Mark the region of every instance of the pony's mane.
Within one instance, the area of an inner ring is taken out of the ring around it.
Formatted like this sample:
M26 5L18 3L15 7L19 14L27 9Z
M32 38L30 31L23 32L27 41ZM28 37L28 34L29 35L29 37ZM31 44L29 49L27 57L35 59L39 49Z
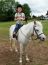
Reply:
M38 26L42 28L43 28L42 23L39 21L35 21ZM31 21L33 22L29 22L28 24L24 24L27 26L32 25L30 26L34 25L34 21Z
M41 22L39 21L35 21L37 25L38 27L39 25L39 28L43 29L43 26ZM29 23L34 25L34 21L31 22Z
M43 30L43 26L41 22L40 21L36 21L36 24L40 27L38 28L42 28Z
M40 21L36 21L36 22L38 25L42 26L42 23Z

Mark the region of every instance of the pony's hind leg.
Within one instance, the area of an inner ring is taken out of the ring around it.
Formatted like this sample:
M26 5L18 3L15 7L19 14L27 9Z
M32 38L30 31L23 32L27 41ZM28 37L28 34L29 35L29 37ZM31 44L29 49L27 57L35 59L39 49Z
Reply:
M12 39L10 37L10 51L13 51L12 46Z
M18 43L16 39L15 40L15 52L18 52L17 45Z
M19 52L18 51L16 44L16 40L17 39L13 38L13 50L14 48L15 52Z
M10 45L10 51L16 50L14 51L17 52L18 52L16 45L16 39L14 38L11 39L10 37L10 43L11 47Z
M26 55L26 61L29 62L29 58L27 54Z

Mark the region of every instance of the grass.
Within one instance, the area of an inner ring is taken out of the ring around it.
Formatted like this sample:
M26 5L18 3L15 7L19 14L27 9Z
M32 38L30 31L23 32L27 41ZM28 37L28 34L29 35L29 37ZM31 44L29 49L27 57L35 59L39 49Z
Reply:
M43 30L46 35L48 35L48 20L43 20L42 22L43 26Z
M12 24L16 24L15 23L14 21L10 21L6 22L0 22L0 38L8 38L9 33L9 29ZM48 20L45 20L41 21L43 25L44 29L44 32L47 36L48 34Z
M8 38L9 33L9 29L11 25L15 23L14 21L11 21L7 22L0 22L0 38L5 38L3 37Z

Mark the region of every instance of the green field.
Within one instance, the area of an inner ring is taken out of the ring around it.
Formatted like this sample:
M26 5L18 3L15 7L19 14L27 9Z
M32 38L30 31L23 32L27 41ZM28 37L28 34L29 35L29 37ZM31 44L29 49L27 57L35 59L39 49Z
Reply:
M15 23L14 21L10 21L6 22L0 22L0 38L8 38L9 36L9 29L12 24L16 24ZM44 30L43 30L46 35L48 35L48 20L45 20L41 21L43 25Z
M0 38L8 38L9 36L9 29L11 25L15 23L14 21L10 21L8 22L0 22Z

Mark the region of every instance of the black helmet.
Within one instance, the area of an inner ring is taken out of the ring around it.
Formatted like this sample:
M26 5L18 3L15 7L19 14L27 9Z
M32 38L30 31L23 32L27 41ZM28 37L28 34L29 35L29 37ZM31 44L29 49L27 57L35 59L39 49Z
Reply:
M18 5L17 6L17 10L19 6L20 7L22 8L22 5L20 4Z

